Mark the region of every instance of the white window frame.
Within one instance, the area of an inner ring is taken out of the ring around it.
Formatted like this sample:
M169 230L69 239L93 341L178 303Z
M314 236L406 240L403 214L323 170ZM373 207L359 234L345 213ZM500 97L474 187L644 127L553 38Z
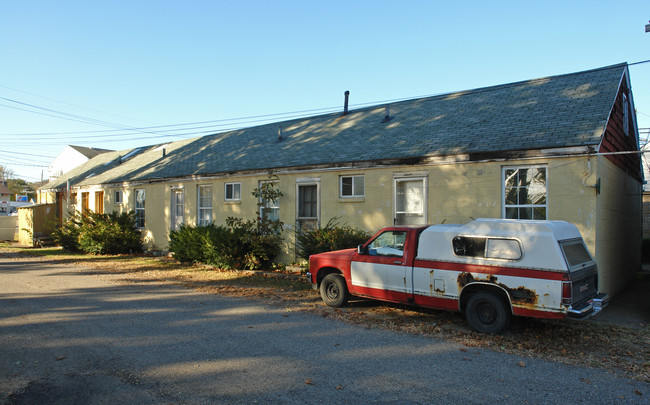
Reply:
M361 198L365 197L365 175L343 175L339 177L339 198ZM351 179L352 182L351 187L351 195L344 195L343 187L343 183L344 179ZM361 194L355 194L355 190L357 186L358 179L361 179L362 185L362 190Z
M225 183L224 188L224 200L227 201L241 201L241 183L239 182L234 182L230 183ZM231 196L229 199L228 195L228 191L229 185L231 188ZM235 198L235 189L238 188L239 195Z
M170 211L171 215L170 220L171 230L178 230L185 222L185 193L183 187L175 187L171 189L171 200ZM175 199L176 195L180 195L180 202ZM177 214L179 206L180 208L181 215Z
M260 215L262 215L265 210L271 210L272 213L275 213L275 215L272 214L267 217L270 220L280 220L280 203L277 199L275 203L269 201L265 204L262 198L263 197L259 197L259 201L261 204L259 208L260 210ZM269 183L273 183L277 188L280 182L276 180L274 181L264 180L258 182L258 187L260 187L264 184Z
M136 226L141 229L146 226L146 220L145 222L146 214L146 193L145 189L135 189L134 194L134 204L136 216ZM138 207L138 196L140 192L143 194L142 207ZM139 223L141 218L141 224Z
M123 202L123 191L121 190L114 190L114 203L117 204L122 204Z
M508 218L506 214L508 208L532 208L532 218L523 218L526 219L548 219L548 204L549 198L548 194L549 170L547 165L519 165L515 166L502 166L501 191L502 218ZM506 205L506 181L507 183L506 172L509 170L513 170L518 171L524 169L528 170L533 169L545 169L545 195L544 204L514 204ZM535 217L535 208L544 208L545 214L544 218L539 218ZM518 214L517 219L521 219Z
M412 175L394 175L393 180L393 221L396 225L398 215L405 215L403 216L413 215L422 218L422 225L427 224L428 212L427 213L428 205L428 176L424 174L415 173ZM397 193L398 187L398 183L405 182L416 182L414 181L422 182L422 206L420 211L410 211L406 210L402 211L398 210L398 197Z
M213 198L212 185L197 185L197 211L198 215L197 222L199 226L205 226L212 222L213 222ZM208 200L210 205L202 205L202 190L209 190L209 196ZM206 212L209 213L209 220L202 219L202 213Z

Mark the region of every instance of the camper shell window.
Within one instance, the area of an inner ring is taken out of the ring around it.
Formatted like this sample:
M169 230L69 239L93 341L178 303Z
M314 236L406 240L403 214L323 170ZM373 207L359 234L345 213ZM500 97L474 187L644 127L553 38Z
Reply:
M482 258L508 260L519 260L522 256L521 246L518 240L501 238L475 237L457 236L453 238L452 243L454 254L458 256Z

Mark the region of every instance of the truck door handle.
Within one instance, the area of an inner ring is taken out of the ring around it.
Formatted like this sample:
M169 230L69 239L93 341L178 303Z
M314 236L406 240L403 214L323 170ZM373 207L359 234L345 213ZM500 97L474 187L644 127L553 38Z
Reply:
M400 265L403 264L401 261L395 261L392 263Z

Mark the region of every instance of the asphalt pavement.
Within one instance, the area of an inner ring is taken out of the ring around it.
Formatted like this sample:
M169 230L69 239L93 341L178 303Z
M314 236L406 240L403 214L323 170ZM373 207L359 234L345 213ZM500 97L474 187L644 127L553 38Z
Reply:
M126 285L118 282L119 275L102 273L91 269L30 259L11 259L0 255L0 404L92 404L125 403L135 404L216 403L346 404L503 403L587 404L596 403L646 403L650 392L648 383L631 380L597 368L579 367L463 346L442 340L356 326L308 313L299 313L249 300L205 294L166 283L144 282Z

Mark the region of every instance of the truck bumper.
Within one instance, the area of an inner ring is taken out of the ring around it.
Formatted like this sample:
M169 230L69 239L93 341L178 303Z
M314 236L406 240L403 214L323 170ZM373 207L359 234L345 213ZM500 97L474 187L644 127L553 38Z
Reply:
M598 314L604 307L606 307L610 300L610 298L607 294L603 293L599 293L596 297L582 304L575 307L571 306L567 311L567 316L568 318L580 320L587 319Z
M309 271L308 273L307 271L306 276L311 284L313 290L318 290L318 284L313 282L312 275Z

